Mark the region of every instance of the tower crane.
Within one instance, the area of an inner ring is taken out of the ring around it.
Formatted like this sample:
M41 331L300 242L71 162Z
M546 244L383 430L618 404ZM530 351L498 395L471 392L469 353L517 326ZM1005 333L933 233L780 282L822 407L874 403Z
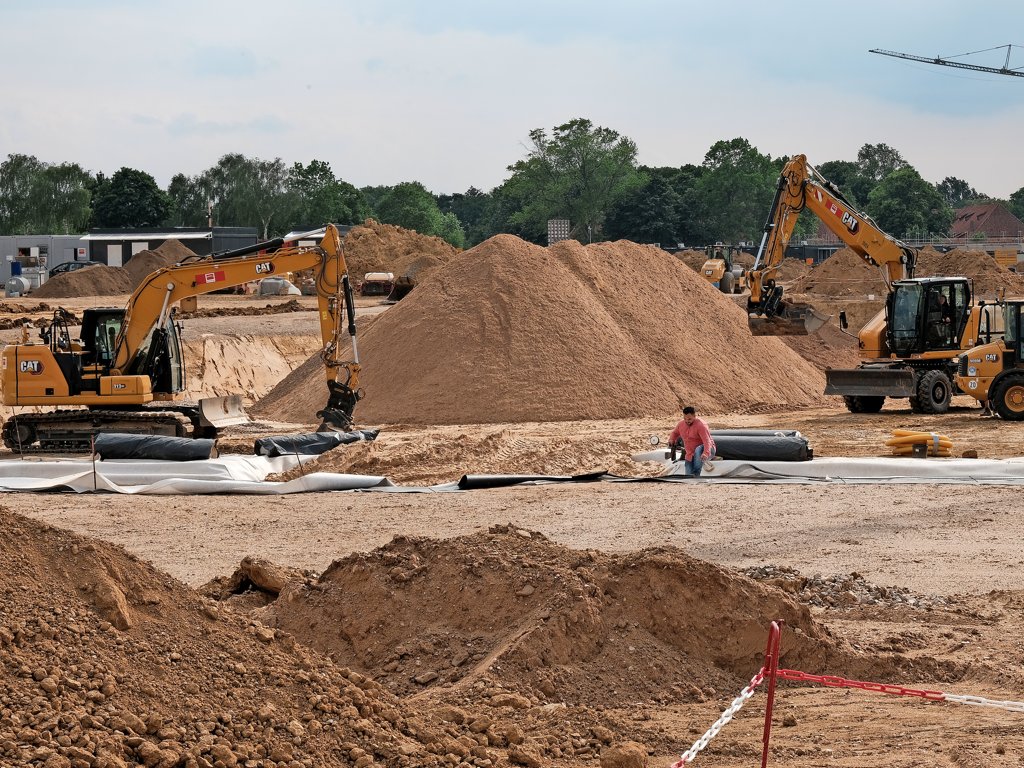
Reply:
M938 65L1011 76L1024 77L1024 67L1009 68L1009 60L1013 45L1005 45L983 50L959 54L952 57L943 58L937 56L932 58L879 49L870 49L868 52L909 60ZM1006 58L1002 67L992 67L965 63L949 60L956 58L1002 49L1006 48Z

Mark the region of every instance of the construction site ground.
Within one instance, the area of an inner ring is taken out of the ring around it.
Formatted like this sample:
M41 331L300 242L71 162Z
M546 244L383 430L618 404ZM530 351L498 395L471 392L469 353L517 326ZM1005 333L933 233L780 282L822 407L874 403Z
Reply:
M707 729L756 672L769 620L784 617L801 628L783 635L783 664L812 672L1018 701L1024 700L1021 490L989 486L845 486L589 483L442 494L307 494L277 497L3 494L0 505L12 512L91 538L71 541L18 524L17 566L6 564L0 645L13 698L0 703L0 763L48 765L221 765L477 765L640 766L628 742L643 744L650 765L667 765ZM1024 713L785 683L778 692L771 764L792 766L1016 766L1024 762ZM305 470L369 473L417 486L450 481L467 472L571 474L603 469L622 475L652 475L660 469L628 460L673 427L672 417L619 420L460 425L359 424L382 429L376 442L335 450ZM957 397L949 415L923 417L896 402L877 415L849 415L839 403L796 409L753 405L740 412L704 410L711 427L798 428L819 456L881 456L892 428L935 430L953 438L955 454L974 449L983 458L1020 456L1024 426L980 417L975 400ZM266 349L299 362L318 347L313 297L298 297L299 311L270 315L259 310L291 298L203 296L201 309L243 309L244 313L185 320L185 339L243 341L257 362ZM254 666L295 681L323 675L314 698L330 704L332 675L352 675L400 733L373 714L326 715L303 696L276 700L274 715L246 704ZM294 583L279 598L255 591L223 601L220 623L178 636L204 615L186 607L190 590L231 575L247 555L287 568ZM759 763L765 697L761 691L709 746L696 764L737 768ZM136 619L124 630L112 629L94 583L78 587L76 567L59 559L100 552ZM118 632L145 652L95 657L87 642L70 654L52 650L69 615L99 649ZM231 756L188 751L195 724L166 701L181 694L212 718L207 731L230 746ZM50 576L72 590L42 631L28 601ZM231 697L220 699L178 660L235 666ZM264 421L236 430L220 441L223 450L248 452L256 435L312 428ZM367 594L357 609L326 608L334 582L354 593L377 579L394 594ZM75 684L111 672L124 692L75 699ZM111 702L149 723L119 740ZM306 646L300 667L269 653L294 641ZM75 720L75 736L66 747L48 723ZM254 746L263 727L265 745L284 735L286 749L273 755ZM362 317L385 311L378 300L359 300ZM47 535L60 543L51 551L27 546ZM325 734L351 726L353 732L336 745ZM60 302L72 311L98 302L77 298ZM156 667L160 684L132 685ZM26 318L49 314L20 299ZM152 563L147 585L133 557ZM457 607L458 627L443 622ZM164 598L148 595L160 583Z

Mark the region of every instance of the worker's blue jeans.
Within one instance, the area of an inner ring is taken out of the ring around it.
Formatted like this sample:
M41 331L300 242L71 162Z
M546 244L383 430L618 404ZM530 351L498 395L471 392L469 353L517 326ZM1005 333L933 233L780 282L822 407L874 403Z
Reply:
M700 445L695 449L692 460L684 460L684 466L686 474L692 476L700 476L703 465L704 446Z

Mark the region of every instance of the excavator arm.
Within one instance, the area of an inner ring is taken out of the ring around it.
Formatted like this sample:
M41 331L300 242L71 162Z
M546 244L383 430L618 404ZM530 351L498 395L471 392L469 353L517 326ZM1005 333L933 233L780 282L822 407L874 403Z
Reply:
M913 276L916 259L916 251L882 231L866 215L856 211L833 184L821 176L807 163L805 155L797 155L787 163L781 174L755 262L747 277L750 294L748 301L748 322L753 335L806 335L819 329L827 319L807 305L790 302L783 298L783 288L776 283L775 276L784 256L800 213L810 209L843 243L869 263L880 268L887 285L896 280Z
M127 374L139 365L154 334L160 333L171 320L171 306L183 299L242 284L274 275L314 269L322 343L321 357L324 363L329 393L328 404L317 415L324 419L321 429L350 427L352 420L352 411L361 394L359 387L360 368L356 335L353 295L339 232L333 224L327 226L321 242L313 247L277 239L163 268L150 275L133 293L126 307L124 321L115 342L111 375ZM342 360L342 336L346 331L349 338L352 360Z

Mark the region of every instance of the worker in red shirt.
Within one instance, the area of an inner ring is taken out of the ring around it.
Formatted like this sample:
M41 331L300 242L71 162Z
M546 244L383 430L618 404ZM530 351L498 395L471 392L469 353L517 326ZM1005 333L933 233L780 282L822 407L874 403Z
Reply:
M696 416L696 412L694 406L686 406L683 410L683 420L679 422L669 437L669 445L682 444L684 451L684 465L687 475L700 476L702 469L708 466L715 455L715 445L706 422Z

